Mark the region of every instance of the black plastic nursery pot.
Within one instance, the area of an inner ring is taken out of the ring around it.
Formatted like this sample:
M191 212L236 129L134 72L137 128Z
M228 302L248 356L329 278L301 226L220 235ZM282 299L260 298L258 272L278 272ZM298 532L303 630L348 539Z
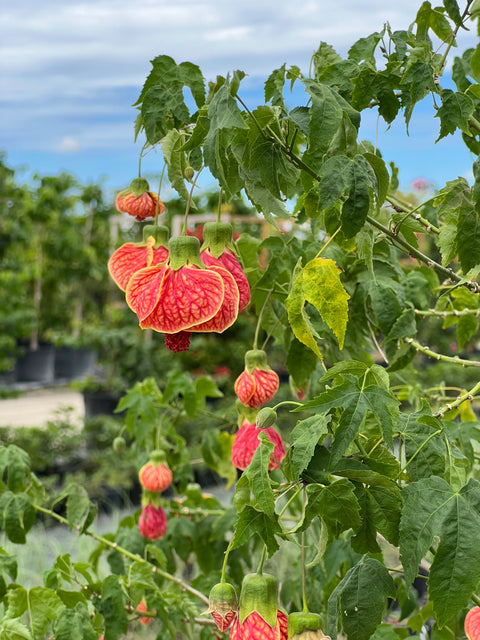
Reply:
M57 348L55 354L55 361L54 374L56 379L73 380L82 378L92 372L97 360L97 353L88 348L74 348L62 346Z
M46 343L40 343L35 350L28 349L18 357L15 366L15 379L19 382L29 382L48 383L53 382L55 369L55 349L54 345Z
M85 418L90 419L100 415L115 415L114 412L120 400L121 396L122 395L106 391L99 390L97 391L83 391L84 404L85 408Z

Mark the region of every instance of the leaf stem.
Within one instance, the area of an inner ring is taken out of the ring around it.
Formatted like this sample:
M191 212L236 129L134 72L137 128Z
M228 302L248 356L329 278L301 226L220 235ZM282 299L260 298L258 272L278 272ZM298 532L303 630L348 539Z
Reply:
M316 254L315 259L319 257L324 250L341 230L341 227L339 226L336 231L332 234L326 242L320 249L318 253Z
M439 429L428 437L421 445L408 461L406 463L397 476L397 480L402 476L406 469L409 465L415 458L430 440L434 437L442 433L442 429Z
M165 571L138 555L133 553L102 536L98 535L88 529L82 532L82 533L94 539L101 544L118 552L128 558L136 562L140 562L148 566L152 573L156 573L162 577L175 583L180 586L183 590L188 592L201 600L208 605L209 601L206 596L177 577ZM51 517L55 519L59 522L70 527L70 524L67 519L49 509L33 503L35 510ZM80 524L74 527L81 532Z
M189 194L186 207L184 220L182 228L182 235L186 235L187 227L187 223L189 211L193 195L193 191L196 185L196 183L205 165L202 165L196 175L192 183Z
M254 337L253 348L255 350L257 349L261 320L268 301L270 296L272 293L273 289L270 289L268 292L266 297L259 314L258 318Z
M412 215L427 204L433 201L437 196L433 196L412 209L410 209L406 203L403 203L393 196L387 196L387 201L391 203L396 209L402 208L406 215L394 225L392 231L397 235L401 225ZM440 230L428 220L424 218L419 214L414 216L417 221L419 221L424 227L425 225L427 231L432 231L436 234L440 234Z
M158 226L159 209L160 201L160 194L162 186L163 179L166 166L166 163L164 163L160 177L159 181L158 192L157 191L158 198L156 204L156 209L154 225Z

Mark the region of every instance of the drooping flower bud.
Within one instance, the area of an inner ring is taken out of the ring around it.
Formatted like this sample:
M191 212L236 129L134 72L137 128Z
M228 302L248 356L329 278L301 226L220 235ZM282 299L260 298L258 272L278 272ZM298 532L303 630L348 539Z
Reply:
M117 194L115 201L115 205L118 211L131 215L140 221L149 218L155 218L157 213L157 206L159 214L163 213L165 208L163 203L159 198L158 194L149 191L149 186L148 181L143 178L135 178L130 184L128 188Z
M139 472L139 480L141 485L147 490L153 492L163 492L169 487L172 481L172 473L170 469L165 463L166 459L165 455L163 451L155 451L152 452L150 461L141 468Z
M208 611L211 615L220 631L224 631L228 629L232 623L237 613L238 608L238 604L236 592L233 586L227 582L223 582L215 585L211 590L209 596L209 607Z
M277 415L274 409L268 407L264 407L257 413L255 423L256 421L256 427L260 429L265 429L273 426L276 421Z
M277 468L286 455L282 439L272 426L266 429L257 429L255 424L245 422L236 434L233 444L231 457L233 465L240 470L245 470L250 463L256 450L260 444L258 437L259 433L263 431L266 433L269 439L275 446L274 451L272 454L269 465L269 471L275 468Z
M276 580L269 574L247 574L243 579L240 600L240 605L238 617L234 621L230 636L230 640L256 640L260 638L264 640L287 640L287 617L278 607L278 599L277 594L278 588Z
M142 536L153 541L159 539L165 535L167 528L167 520L165 512L161 506L156 507L152 504L147 504L142 510L139 520L138 527Z
M126 444L125 439L121 436L117 436L114 440L112 445L113 449L116 454L119 454L123 452L126 446Z
M252 408L258 408L272 399L278 390L279 384L278 374L269 367L266 354L263 350L249 350L245 355L245 370L236 380L234 386L235 393L243 404Z
M319 615L314 613L295 612L288 615L288 640L331 640L330 637L325 635L321 629L321 619Z
M465 634L469 640L480 640L480 607L476 606L469 610L466 616L464 623Z

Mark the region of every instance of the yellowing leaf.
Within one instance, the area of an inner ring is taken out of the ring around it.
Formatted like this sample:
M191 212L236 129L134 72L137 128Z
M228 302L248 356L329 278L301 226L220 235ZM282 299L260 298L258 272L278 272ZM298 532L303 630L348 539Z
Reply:
M344 288L340 280L340 271L333 260L319 257L307 263L303 270L303 289L306 301L310 302L318 311L322 318L334 333L338 341L341 350L343 347L348 316L348 301L350 297Z
M475 421L477 420L475 413L472 407L472 403L469 399L459 404L459 410L460 418L462 422ZM460 395L467 393L465 390L462 390Z
M317 335L309 320L308 316L304 310L305 300L306 300L303 285L303 270L301 266L301 260L299 260L294 271L291 290L285 302L288 315L288 319L293 332L298 340L309 348L322 360L322 356L315 339Z

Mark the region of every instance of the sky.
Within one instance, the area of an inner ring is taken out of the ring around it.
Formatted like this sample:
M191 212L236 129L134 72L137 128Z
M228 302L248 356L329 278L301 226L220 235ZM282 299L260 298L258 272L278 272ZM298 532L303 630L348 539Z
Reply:
M239 93L252 108L263 101L263 83L271 72L283 64L299 66L304 73L308 73L310 59L321 40L330 43L343 57L356 40L378 30L388 21L393 29L407 29L421 4L421 0L390 2L383 0L301 0L244 0L235 3L219 0L12 0L3 4L0 20L0 151L5 152L7 164L16 169L19 178L33 174L52 175L64 170L75 175L82 183L99 182L111 190L125 188L137 172L140 144L134 145L133 125L137 110L132 107L151 68L150 61L157 55L170 55L178 63L188 60L200 66L206 81L240 68L247 74ZM449 136L435 145L439 122L432 119L431 102L420 105L413 117L408 138L402 120L389 129L381 120L377 129L376 115L371 111L363 116L362 137L373 140L375 136L386 161L394 160L400 168L401 185L405 186L420 177L439 186L460 175L470 178L473 159L457 136ZM159 174L162 166L161 155L153 152L144 160L143 171L147 177ZM475 45L474 30L462 33L459 50Z

